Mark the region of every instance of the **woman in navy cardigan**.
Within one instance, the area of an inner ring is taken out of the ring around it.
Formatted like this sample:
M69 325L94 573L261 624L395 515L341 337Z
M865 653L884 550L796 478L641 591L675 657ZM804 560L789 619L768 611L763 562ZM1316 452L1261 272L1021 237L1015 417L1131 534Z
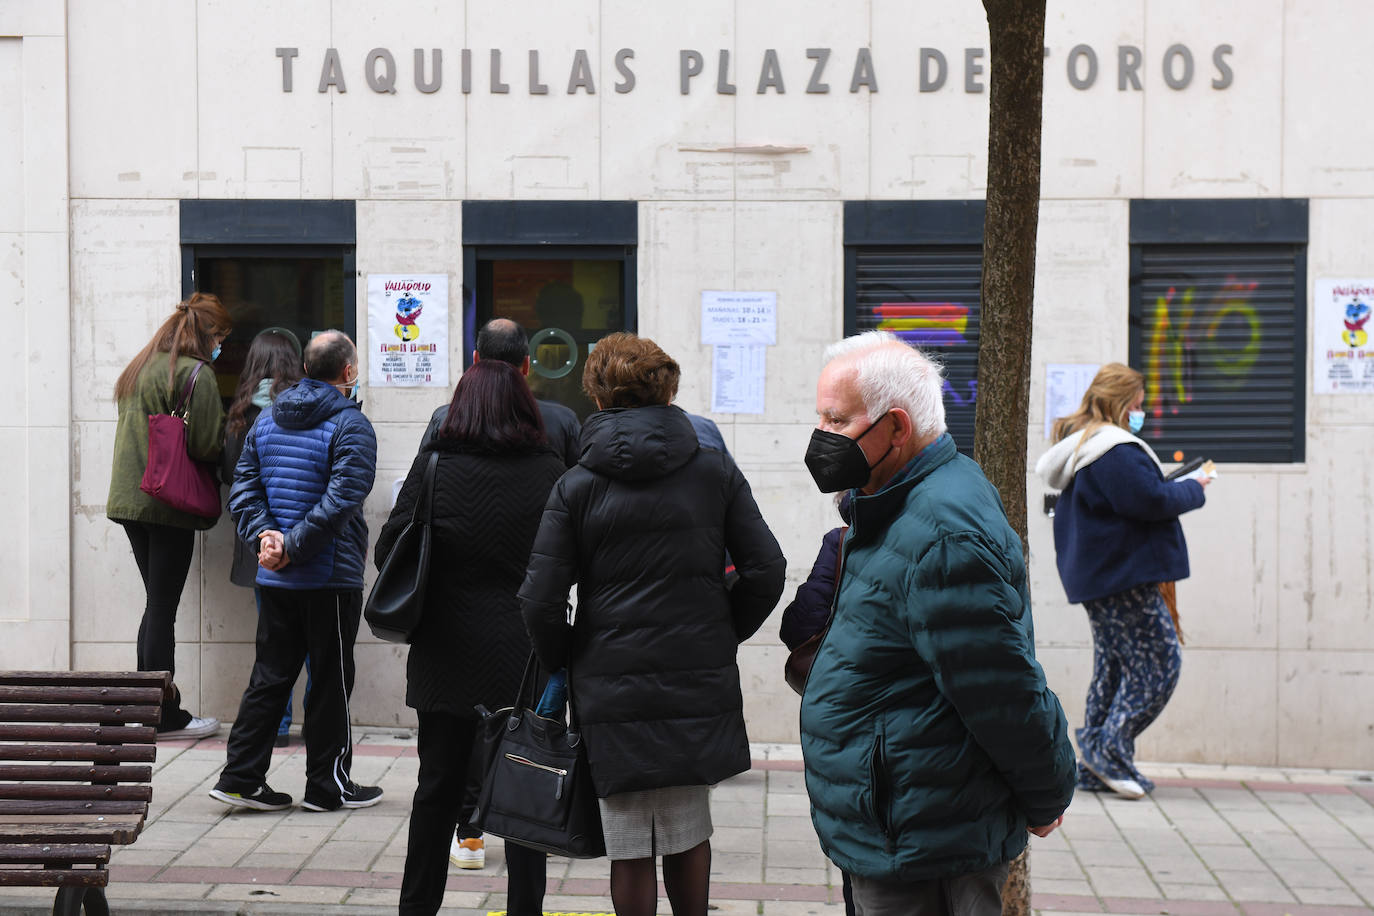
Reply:
M1079 788L1110 791L1127 798L1140 798L1154 786L1134 765L1134 739L1160 715L1177 683L1181 662L1180 641L1160 586L1189 576L1188 556L1179 516L1204 504L1206 480L1166 480L1154 451L1136 435L1143 425L1144 380L1142 374L1117 362L1099 370L1076 412L1055 422L1055 445L1037 462L1036 471L1051 487L1062 490L1054 515L1054 535L1058 570L1069 601L1085 605L1094 641L1094 671L1086 702L1085 726L1076 732L1080 755Z

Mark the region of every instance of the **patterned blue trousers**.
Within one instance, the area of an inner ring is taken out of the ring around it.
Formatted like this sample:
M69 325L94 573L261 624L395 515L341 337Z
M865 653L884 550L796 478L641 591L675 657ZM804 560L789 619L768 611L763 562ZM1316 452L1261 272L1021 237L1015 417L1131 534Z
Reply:
M1135 779L1148 793L1155 786L1134 767L1134 739L1159 716L1178 683L1182 650L1169 612L1156 584L1147 584L1098 600L1083 602L1092 628L1094 647L1094 671L1086 702L1085 727L1075 731L1081 756L1107 777ZM1078 768L1078 787L1093 791L1106 791L1105 785L1081 762Z

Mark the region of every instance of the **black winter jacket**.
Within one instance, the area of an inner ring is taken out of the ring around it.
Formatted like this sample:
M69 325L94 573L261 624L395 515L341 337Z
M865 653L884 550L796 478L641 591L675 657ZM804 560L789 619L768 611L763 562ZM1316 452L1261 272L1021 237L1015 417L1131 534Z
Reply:
M583 426L581 461L557 482L544 513L520 595L524 617L539 658L548 669L569 666L572 693L583 728L593 779L599 796L660 787L713 784L750 768L736 653L738 644L757 630L781 596L786 566L778 544L760 515L748 484L728 454L700 448L688 416L673 405L596 411ZM565 602L572 583L579 585L574 626L566 623ZM731 591L723 583L727 548L740 576Z
M520 617L516 596L548 493L565 469L561 460L549 449L491 454L442 438L420 450L374 549L378 569L390 554L398 535L411 518L431 451L439 451L432 508L434 550L423 618L413 637L407 664L407 705L419 710L475 718L474 706L480 703L493 710L513 704L531 645Z

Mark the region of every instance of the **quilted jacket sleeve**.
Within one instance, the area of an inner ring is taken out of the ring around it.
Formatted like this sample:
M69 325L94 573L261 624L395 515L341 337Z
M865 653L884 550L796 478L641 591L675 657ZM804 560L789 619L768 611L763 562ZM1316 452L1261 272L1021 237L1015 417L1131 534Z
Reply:
M261 468L253 428L247 434L234 471L228 506L235 523L239 538L243 541L256 545L258 535L264 530L277 530L279 526L269 511L265 488L261 479Z
M525 579L518 594L525 624L535 652L545 670L554 671L567 666L571 632L566 613L569 592L577 577L577 536L569 504L575 500L569 480L577 477L576 473L568 473L561 478L550 493L532 549Z
M737 640L742 642L757 631L776 605L783 591L787 564L776 539L763 519L747 482L739 470L728 457L730 495L725 518L725 545L739 576L730 593L731 611Z
M834 528L826 534L808 577L798 588L794 600L784 609L779 635L790 650L823 630L828 622L835 593L838 555L844 528Z
M978 533L962 532L947 535L932 546L910 573L908 622L914 647L931 668L939 688L1008 785L1031 826L1051 824L1071 801L1076 772L1065 716L1035 657L1028 598L1024 592L1024 575L1013 571L1021 562Z
M328 483L321 499L285 536L286 553L292 561L303 561L313 556L330 541L341 536L350 519L358 513L374 482L376 461L376 438L370 422L358 411L350 408L341 419L334 433L330 451L330 471Z

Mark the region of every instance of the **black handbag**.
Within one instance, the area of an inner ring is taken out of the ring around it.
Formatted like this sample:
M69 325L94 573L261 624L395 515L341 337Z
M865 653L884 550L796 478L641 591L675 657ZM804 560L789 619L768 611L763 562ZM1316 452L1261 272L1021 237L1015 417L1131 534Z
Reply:
M606 855L598 801L591 778L586 752L576 720L575 702L569 690L569 723L537 715L533 709L536 660L531 654L515 705L491 713L480 707L484 741L478 743L476 753L483 754L482 769L484 775L472 826L537 851L575 858L596 858Z
M420 494L415 504L411 520L398 536L372 587L364 607L364 617L374 635L388 642L409 643L424 611L432 548L431 510L438 453L432 451L425 471Z

